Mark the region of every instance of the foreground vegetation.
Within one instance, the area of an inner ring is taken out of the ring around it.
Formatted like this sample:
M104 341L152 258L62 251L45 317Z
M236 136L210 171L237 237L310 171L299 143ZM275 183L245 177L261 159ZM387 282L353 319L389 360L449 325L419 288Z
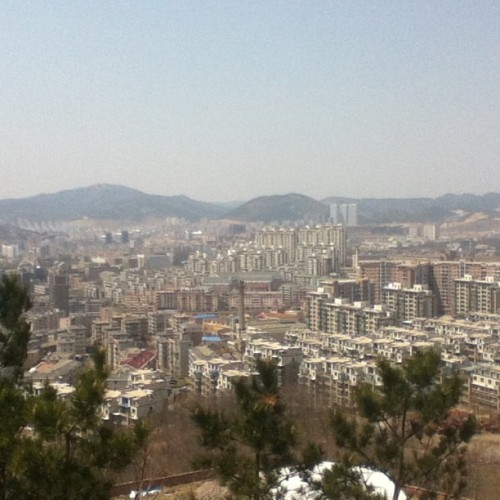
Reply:
M22 370L27 351L29 336L29 326L22 317L30 305L28 294L15 277L3 275L0 285L0 499L107 499L114 480L114 473L122 469L130 463L147 438L145 426L139 425L130 430L107 427L100 418L100 408L104 400L107 371L104 365L104 353L95 351L92 364L81 375L73 395L68 401L59 400L54 389L48 386L36 397L29 386L22 380Z
M465 490L465 448L476 430L473 417L452 425L448 421L449 412L459 401L462 381L455 375L445 376L441 370L439 353L432 351L419 353L398 368L383 360L377 364L382 385L359 387L356 396L359 414L348 416L339 408L332 409L326 417L324 407L304 404L308 400L279 387L274 364L264 361L258 362L256 377L235 383L234 395L202 405L198 404L182 414L168 412L149 441L147 429L142 424L128 429L106 426L100 418L100 408L104 400L107 373L102 352L95 351L92 364L82 374L70 399L63 402L49 386L36 397L21 376L29 339L29 326L22 317L30 306L28 294L15 277L3 276L0 283L0 499L39 499L107 498L117 473L133 463L140 478L173 473L163 464L155 474L150 466L161 464L151 457L168 456L172 463L196 464L211 467L236 498L266 499L278 493L281 483L280 470L298 474L324 498L379 498L365 483L357 467L361 466L385 473L395 485L394 500L405 485L411 484L457 497ZM338 463L319 480L311 473L324 456ZM193 437L194 425L198 430L200 448L176 444Z
M418 353L398 368L383 359L378 362L378 371L381 378L381 386L361 385L355 394L359 414L349 418L340 407L333 410L330 417L330 429L337 445L344 453L337 453L337 464L324 474L322 480L314 479L314 467L325 457L321 444L307 443L303 453L298 453L296 431L287 416L278 386L276 372L271 362L259 361L257 365L258 374L249 381L239 381L235 386L236 407L232 412L199 408L195 410L193 417L201 432L201 445L211 453L204 457L204 464L215 469L223 483L227 484L236 497L261 499L271 497L280 487L280 469L286 466L288 473L299 473L304 481L326 498L380 498L363 480L359 466L382 472L394 483L393 500L397 500L404 486L409 485L419 486L431 492L440 491L456 499L466 488L465 452L476 428L475 419L471 416L458 424L448 422L449 411L458 404L462 385L460 378L456 375L444 376L440 369L440 353L431 350Z

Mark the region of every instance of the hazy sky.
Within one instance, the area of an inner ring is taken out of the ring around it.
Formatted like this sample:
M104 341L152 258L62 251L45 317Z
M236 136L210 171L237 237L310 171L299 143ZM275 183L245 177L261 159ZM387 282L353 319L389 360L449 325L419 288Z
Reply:
M199 200L242 200L265 194L300 192L318 198L334 195L365 197L437 196L446 192L500 192L500 0L352 1L209 1L205 0L117 1L40 1L3 0L0 4L0 198L18 197L99 183L121 183L147 192L167 195L184 194Z

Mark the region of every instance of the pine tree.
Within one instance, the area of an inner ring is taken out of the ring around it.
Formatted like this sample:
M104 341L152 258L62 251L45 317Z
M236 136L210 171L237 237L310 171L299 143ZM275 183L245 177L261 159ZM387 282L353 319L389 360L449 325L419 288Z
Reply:
M31 301L27 289L21 283L16 275L3 274L0 279L0 378L5 380L13 377L16 381L22 374L23 365L26 359L28 343L30 335L30 326L23 315L31 308Z
M313 482L313 486L322 493L318 498L341 500L385 500L386 496L380 493L376 492L374 487L366 481L361 470L355 467L347 460L334 464L331 468L323 471L320 482Z
M242 379L235 383L236 409L233 413L199 407L194 412L193 419L201 430L200 442L209 452L198 461L204 465L213 467L223 482L228 485L233 494L239 497L258 499L269 498L271 490L276 487L280 468L294 462L293 449L295 438L293 426L286 418L284 405L280 396L275 365L267 361L258 361L257 366L258 374L249 381Z
M67 500L84 498L91 499L108 499L114 473L129 464L147 436L147 429L140 424L131 430L108 427L100 420L100 409L104 399L107 371L104 364L105 356L100 350L94 353L92 366L86 369L79 379L74 393L69 400L58 400L55 390L48 385L41 395L34 396L22 380L22 371L29 339L29 325L22 316L30 305L28 293L14 277L3 276L0 283L0 325L1 329L0 368L0 499L56 499Z
M337 444L348 451L347 460L384 473L394 482L395 488L393 499L397 500L404 485L417 485L432 491L440 491L456 496L465 488L465 464L464 455L467 443L475 433L475 420L471 416L459 424L448 424L449 411L458 404L462 388L462 381L458 375L445 376L442 372L440 352L429 350L417 353L400 367L386 360L378 360L378 372L381 378L381 388L363 384L356 393L357 404L361 418L348 418L340 409L334 412L331 421Z
M32 306L26 288L22 286L16 275L3 274L0 279L0 494L5 498L9 498L9 491L16 491L13 487L15 482L12 474L11 465L13 455L22 440L22 431L27 425L27 401L23 390L17 385L22 373L23 364L26 358L30 328L23 315Z
M13 457L13 466L14 476L17 482L17 498L31 498L35 491L38 498L55 499L108 498L113 478L113 472L118 471L130 463L147 436L146 428L139 424L132 429L119 429L105 425L100 418L100 408L103 402L107 372L104 366L105 355L101 350L94 353L94 366L88 369L81 375L72 398L68 401L60 401L51 387L47 386L40 396L32 398L30 405L29 419L32 431L29 436L24 436Z

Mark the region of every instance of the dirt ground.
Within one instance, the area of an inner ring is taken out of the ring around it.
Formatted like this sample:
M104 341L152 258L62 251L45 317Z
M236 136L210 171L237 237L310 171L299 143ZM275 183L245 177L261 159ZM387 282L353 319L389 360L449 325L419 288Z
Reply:
M162 425L155 431L154 438L145 453L150 457L142 476L139 471L131 467L119 482L134 481L139 477L157 477L183 473L192 469L192 458L199 453L198 432L189 416L189 408L180 407L175 411L170 411L165 414ZM466 494L467 498L478 500L500 500L500 435L482 432L473 437L467 454L469 469L467 480L469 486ZM298 431L302 437L303 443L316 442L321 444L328 456L335 456L336 447L333 436L327 425L328 410L318 405L308 404L307 395L298 390L287 396L286 403L291 415L291 419L296 422ZM162 491L161 495L150 495L142 498L152 499L207 500L224 498L227 492L217 489L213 481L195 483ZM135 467L141 469L141 459ZM497 414L491 418L496 419Z
M496 500L500 498L500 434L481 433L475 436L469 446L468 455L469 472L468 479L469 486L466 496L475 500ZM161 493L146 497L150 500L217 500L227 498L227 489L220 487L216 481L206 481L165 489ZM119 497L124 500L129 497Z
M159 493L142 497L149 500L222 500L227 498L228 492L227 488L222 487L215 481L204 481L170 488L165 488ZM119 496L114 500L124 500L129 499L129 496Z
M481 433L475 436L469 446L468 455L469 475L467 479L469 485L468 496L478 500L497 500L500 496L500 434Z

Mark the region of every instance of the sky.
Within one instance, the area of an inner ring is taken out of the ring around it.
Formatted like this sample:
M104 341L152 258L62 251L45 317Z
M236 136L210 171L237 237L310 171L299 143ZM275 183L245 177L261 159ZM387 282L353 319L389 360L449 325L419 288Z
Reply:
M44 1L3 0L0 4L0 199L22 197L101 183L123 184L151 194L184 195L203 201L247 200L256 196L297 192L319 199L330 196L375 197L438 196L445 193L500 191L500 8L499 0L327 1L98 0Z

